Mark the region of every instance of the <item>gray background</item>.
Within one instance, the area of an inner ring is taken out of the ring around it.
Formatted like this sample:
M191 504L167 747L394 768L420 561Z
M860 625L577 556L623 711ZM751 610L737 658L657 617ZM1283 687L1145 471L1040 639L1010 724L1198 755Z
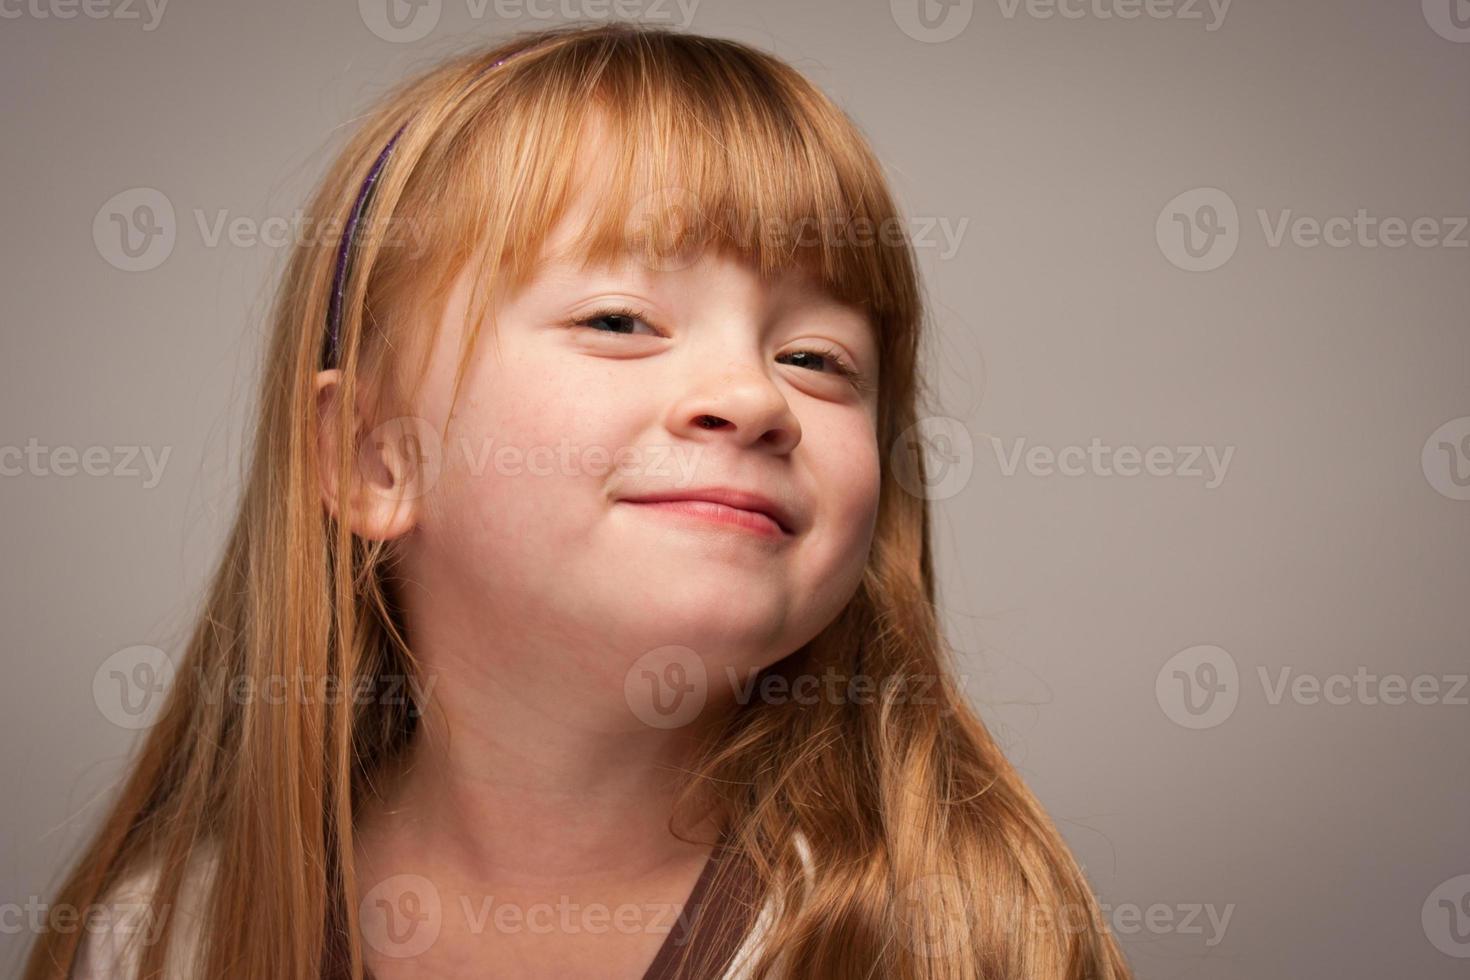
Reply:
M639 0L623 12L754 43L789 59L835 97L870 134L919 237L931 222L962 230L957 251L919 243L935 331L929 363L941 400L932 447L956 464L935 503L946 622L977 704L1080 855L1140 978L1467 977L1470 953L1437 901L1469 890L1470 756L1470 707L1444 702L1469 661L1470 503L1448 474L1470 422L1470 233L1454 228L1470 211L1470 28L1455 29L1449 1L1235 0L1222 17L1205 5L937 3L925 28L911 0L853 4L699 0L687 25L672 0ZM1 249L0 447L49 446L39 465L0 478L4 644L0 972L9 972L31 938L22 910L45 897L121 771L135 735L93 687L109 658L140 644L177 653L231 514L266 307L285 249L239 237L209 242L215 220L289 218L356 114L395 79L471 42L610 9L598 0L424 6L413 41L385 29L381 3L173 3L156 22L146 7L31 0L0 17ZM1005 459L1014 448L1082 446L1234 447L1226 476L1058 474ZM152 269L126 272L104 233L120 194L139 187L160 193L174 210L175 245ZM1393 248L1355 233L1344 247L1271 239L1280 218L1355 216L1446 219L1420 241ZM1284 668L1288 678L1397 674L1440 687L1436 703L1383 704L1353 689L1342 705L1273 691ZM1217 188L1234 207L1204 271L1186 271L1175 217L1204 220L1198 188ZM1207 644L1222 690L1204 715L1190 715L1171 657ZM160 481L132 475L112 446L169 451ZM67 475L63 447L109 447L101 475ZM1231 915L1222 936L1203 909Z

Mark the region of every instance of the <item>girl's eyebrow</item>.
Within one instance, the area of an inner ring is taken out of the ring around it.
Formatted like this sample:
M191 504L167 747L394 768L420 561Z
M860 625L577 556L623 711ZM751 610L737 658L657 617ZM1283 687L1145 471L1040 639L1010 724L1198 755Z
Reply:
M649 271L635 264L580 263L573 258L564 258L557 260L543 260L541 267L527 284L531 288L554 289L560 291L576 290L581 291L594 285L614 281L619 285L633 291L650 292L657 290L661 284L660 280L651 276Z
M852 322L867 342L871 344L876 355L881 346L878 327L872 316L862 308L841 300L829 289L807 276L803 276L787 286L789 291L779 304L789 312L799 312L806 309L814 309L824 312L836 312L836 318L844 323Z

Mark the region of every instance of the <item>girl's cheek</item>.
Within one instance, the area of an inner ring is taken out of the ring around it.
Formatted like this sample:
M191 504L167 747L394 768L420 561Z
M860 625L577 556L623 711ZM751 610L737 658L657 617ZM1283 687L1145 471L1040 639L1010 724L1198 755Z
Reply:
M484 526L490 515L500 515L511 525L568 507L575 498L587 497L589 484L600 485L608 476L597 471L597 459L611 457L619 446L636 437L636 409L628 400L634 393L619 397L606 378L559 375L540 370L507 370L477 383L477 392L456 411L451 431L452 455L446 481L445 508L459 513L463 522Z
M860 465L851 475L853 491L849 505L854 526L870 534L876 519L881 486L880 473L881 462L875 445L867 443L864 450L854 454L859 460Z
M847 519L861 519L868 510L876 510L880 482L881 460L874 431L868 418L851 411L842 411L815 421L811 426L804 423L804 441L813 440L812 444L797 449L808 448L822 470L822 492L828 494L832 505Z

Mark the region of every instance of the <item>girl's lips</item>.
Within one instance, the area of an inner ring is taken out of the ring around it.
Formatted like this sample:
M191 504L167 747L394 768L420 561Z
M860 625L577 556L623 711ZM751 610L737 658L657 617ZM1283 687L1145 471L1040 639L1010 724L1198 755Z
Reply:
M743 509L712 501L697 499L670 499L650 501L624 499L620 502L651 511L657 511L679 518L690 518L704 522L752 532L773 539L785 538L787 534L775 520L763 513Z

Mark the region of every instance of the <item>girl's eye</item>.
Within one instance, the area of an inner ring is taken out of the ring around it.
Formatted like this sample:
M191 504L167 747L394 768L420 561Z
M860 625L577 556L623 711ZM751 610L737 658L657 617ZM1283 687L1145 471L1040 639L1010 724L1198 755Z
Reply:
M833 347L824 347L802 349L781 356L787 358L800 358L798 365L805 367L814 363L819 366L808 370L815 370L821 373L832 373L845 379L855 388L861 391L866 391L871 387L862 374L847 361L843 354ZM830 365L830 371L822 365Z
M573 325L589 327L596 332L610 333L633 334L639 325L648 328L649 332L657 337L658 333L644 318L644 314L638 311L620 308L599 311L573 321Z
M851 365L841 352L830 346L823 345L815 348L806 348L780 355L781 358L795 358L797 366L820 373L832 374L845 380L857 391L870 391L872 386L862 373ZM646 314L638 310L620 307L600 310L571 321L571 326L584 327L600 333L632 335L642 325L654 336L660 336L658 330L646 321Z

